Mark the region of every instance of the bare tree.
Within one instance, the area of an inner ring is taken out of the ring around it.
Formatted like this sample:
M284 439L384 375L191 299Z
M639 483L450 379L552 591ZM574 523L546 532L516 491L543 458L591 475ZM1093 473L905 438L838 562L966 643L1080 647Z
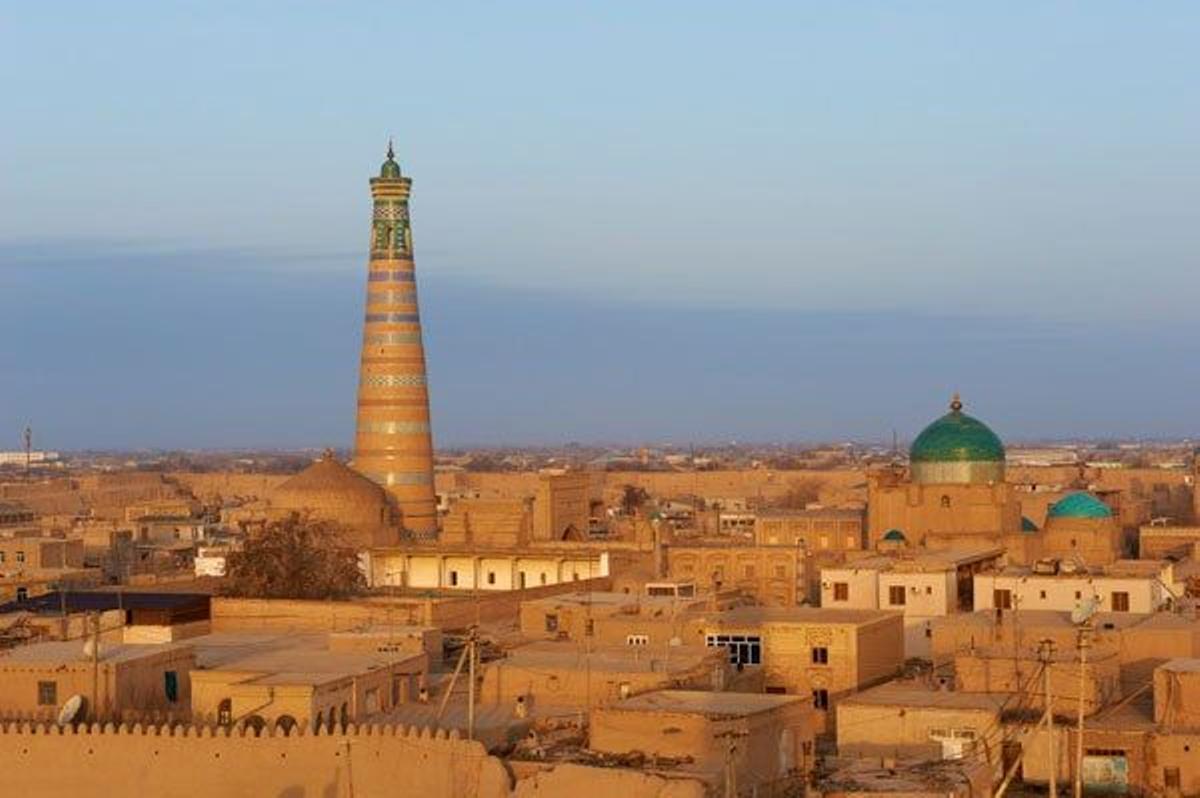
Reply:
M226 594L234 596L269 598L313 599L345 598L363 590L365 581L359 568L356 550L345 543L336 524L299 513L291 513L287 518L269 523L261 533L250 535L241 551L230 553L227 562Z

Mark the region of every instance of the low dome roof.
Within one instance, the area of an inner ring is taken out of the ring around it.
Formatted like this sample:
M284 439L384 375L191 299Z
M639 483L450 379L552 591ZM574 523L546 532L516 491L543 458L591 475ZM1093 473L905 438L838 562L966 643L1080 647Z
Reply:
M1049 508L1048 518L1104 519L1112 517L1112 511L1108 506L1090 493L1082 491L1078 491L1069 494L1061 499Z
M1005 450L1000 438L985 424L977 419L962 412L962 403L956 394L950 406L950 412L931 423L917 436L910 449L910 461L915 463L928 462L1005 462Z
M331 452L326 452L324 456L299 473L279 484L273 491L273 499L278 503L292 499L314 499L318 497L335 497L341 501L350 502L364 501L373 503L386 502L388 497L386 491L368 478L348 467L333 457Z
M897 529L891 529L883 535L882 540L892 542L905 542L908 540L903 533Z

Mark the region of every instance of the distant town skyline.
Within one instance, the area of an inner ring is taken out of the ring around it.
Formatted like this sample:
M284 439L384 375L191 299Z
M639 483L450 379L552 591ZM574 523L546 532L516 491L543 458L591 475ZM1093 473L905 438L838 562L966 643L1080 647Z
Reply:
M668 4L635 14L603 4L569 11L552 3L461 9L367 5L362 13L251 2L194 15L156 4L134 2L62 13L39 5L8 11L0 66L25 77L6 94L0 189L0 293L10 298L1 317L0 448L15 448L27 422L48 449L351 445L369 208L366 185L391 134L414 187L412 210L427 345L435 445L558 443L569 441L884 440L913 437L956 391L1007 440L1078 437L1183 437L1196 433L1200 224L1196 54L1200 9L1185 3L1076 9L1018 2L1005 8L761 3L735 16L716 4Z

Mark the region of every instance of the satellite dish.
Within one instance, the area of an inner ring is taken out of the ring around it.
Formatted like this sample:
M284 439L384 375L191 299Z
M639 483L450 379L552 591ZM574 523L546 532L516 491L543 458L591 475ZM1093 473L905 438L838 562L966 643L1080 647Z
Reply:
M83 714L85 700L83 696L79 694L75 694L68 698L61 707L57 719L58 725L63 726L71 724L79 717Z
M1096 612L1098 608L1098 602L1096 597L1092 596L1076 604L1075 608L1071 611L1071 622L1077 625L1081 625L1089 621Z

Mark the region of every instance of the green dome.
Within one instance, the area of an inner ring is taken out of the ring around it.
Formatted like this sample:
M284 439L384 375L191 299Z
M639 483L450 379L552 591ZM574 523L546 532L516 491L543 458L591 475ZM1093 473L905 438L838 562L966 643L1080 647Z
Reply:
M1004 446L998 436L984 423L962 412L962 404L956 396L951 405L951 412L934 421L921 432L912 444L910 451L910 461L914 463L947 462L1005 462Z
M1023 533L1033 533L1039 531L1038 527L1032 520L1025 516L1022 516L1021 525L1021 529Z
M1048 518L1100 519L1112 517L1112 512L1109 507L1089 493L1080 491L1069 494L1051 506L1048 512Z
M380 178L401 178L401 173L399 165L395 160L393 148L391 142L389 141L386 161L381 165L380 174Z
M882 540L892 542L898 542L903 543L907 540L904 534L899 529L892 529L883 535Z

